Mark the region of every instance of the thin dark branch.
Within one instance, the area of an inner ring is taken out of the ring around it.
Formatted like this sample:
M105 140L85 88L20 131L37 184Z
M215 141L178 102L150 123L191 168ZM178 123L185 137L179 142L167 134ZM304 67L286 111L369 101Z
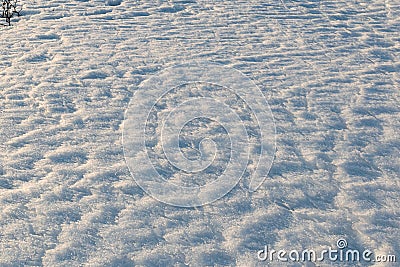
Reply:
M20 11L21 13L22 7L19 11L17 10L18 4L18 0L2 0L2 5L1 18L5 18L6 22L10 27L11 23L11 19L15 14L18 16L20 16Z

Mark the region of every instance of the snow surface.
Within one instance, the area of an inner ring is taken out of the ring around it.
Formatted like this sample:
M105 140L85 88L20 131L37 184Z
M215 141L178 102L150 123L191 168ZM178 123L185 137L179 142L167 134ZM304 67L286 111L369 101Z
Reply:
M396 254L400 259L400 135L400 60L400 4L399 0L303 1L219 1L187 0L155 1L99 0L54 1L34 0L25 2L21 17L12 19L12 27L1 27L0 97L0 266L264 266L268 264L257 260L257 251L268 245L276 249L317 249L335 245L338 238L345 238L351 248L368 249L381 254ZM141 83L165 68L195 60L213 61L239 70L255 81L267 98L275 119L277 146L274 164L266 181L256 192L250 193L241 182L228 195L209 205L196 208L178 208L161 203L146 194L134 181L125 162L122 144L122 127L128 103ZM338 263L322 262L306 266L399 266L394 263ZM271 266L302 266L301 263L272 263Z

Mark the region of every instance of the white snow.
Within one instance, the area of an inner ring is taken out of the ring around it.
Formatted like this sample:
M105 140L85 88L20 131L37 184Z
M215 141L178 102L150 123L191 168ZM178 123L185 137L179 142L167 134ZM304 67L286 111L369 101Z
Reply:
M22 16L11 19L11 27L0 27L0 266L265 266L269 263L257 261L257 251L268 245L276 249L321 249L335 245L338 238L345 238L352 249L369 249L377 254L400 256L400 89L400 2L396 0L304 1L240 0L230 1L180 0L162 1L92 0L22 1ZM241 71L257 84L269 102L276 125L276 154L269 176L257 191L250 193L243 180L226 196L209 205L195 208L180 208L161 203L145 193L132 178L124 158L122 139L124 114L129 102L141 84L158 72L175 65L195 61L212 61ZM319 263L271 263L270 266L396 266L396 264L326 262Z

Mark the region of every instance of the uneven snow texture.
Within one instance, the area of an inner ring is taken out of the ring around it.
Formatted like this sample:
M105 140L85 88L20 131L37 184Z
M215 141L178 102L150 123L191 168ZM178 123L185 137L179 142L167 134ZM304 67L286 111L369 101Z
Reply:
M399 90L400 72L400 0L300 1L254 1L178 0L166 1L88 0L24 1L23 16L12 19L12 27L1 27L0 99L0 266L264 266L268 263L257 261L257 252L267 244L276 249L317 249L335 245L339 237L346 238L351 248L370 249L376 253L400 255L400 154L400 94ZM264 93L274 114L277 131L276 158L268 178L259 190L251 194L241 185L213 204L198 208L177 208L160 203L148 196L136 185L125 164L121 140L124 112L139 83L165 67L195 60L208 60L238 69L254 80ZM274 263L270 266L303 266L299 263ZM363 262L358 266L397 266ZM346 263L331 263L335 266L346 266ZM328 261L319 266L332 266Z

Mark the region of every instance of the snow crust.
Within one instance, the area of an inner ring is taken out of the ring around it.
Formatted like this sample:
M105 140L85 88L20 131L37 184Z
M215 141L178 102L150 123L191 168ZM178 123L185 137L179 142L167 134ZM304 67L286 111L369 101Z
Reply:
M400 256L400 139L400 60L400 1L315 1L240 1L188 0L154 1L100 0L58 1L25 1L21 17L12 18L12 27L0 27L0 266L265 266L269 263L257 260L257 251L268 245L277 249L318 249L335 245L338 238L345 238L352 248ZM224 197L211 204L195 208L180 208L161 203L148 195L135 183L125 162L122 141L124 113L140 84L158 72L174 65L195 60L212 61L241 71L256 83L268 101L276 124L276 154L269 176L257 191L250 193L243 181ZM340 263L321 262L318 266L397 266L381 263ZM303 263L274 263L269 266L303 266Z

